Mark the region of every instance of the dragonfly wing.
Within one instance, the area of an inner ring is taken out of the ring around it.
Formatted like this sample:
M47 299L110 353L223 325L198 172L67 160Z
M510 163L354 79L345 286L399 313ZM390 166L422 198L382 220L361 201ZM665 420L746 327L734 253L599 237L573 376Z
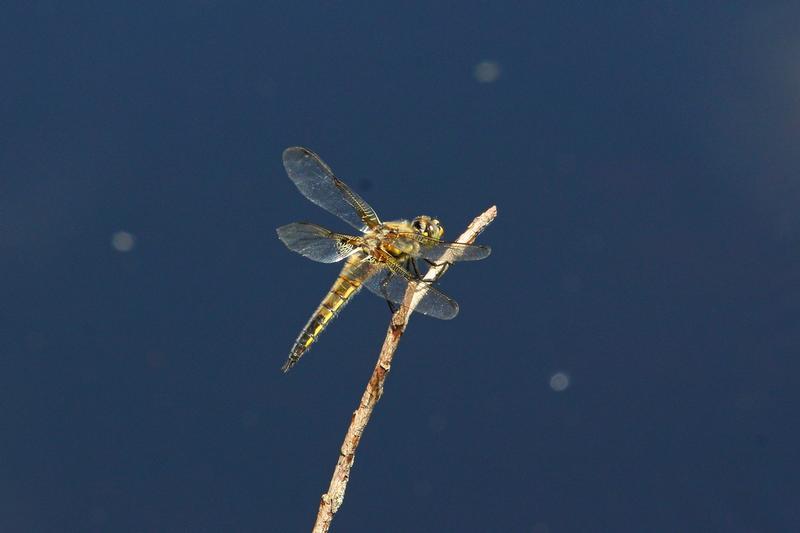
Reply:
M416 283L416 290L420 296L414 311L436 318L448 320L453 318L458 314L459 308L456 302L429 283L419 281L398 263L393 261L384 264L380 263L372 264L374 271L362 284L376 295L398 305L403 305L406 293L410 282Z
M292 223L278 228L277 232L280 239L289 249L312 260L324 263L332 263L340 261L357 251L358 247L354 245L355 238L335 233L315 224L307 223Z
M450 263L460 261L472 261L484 259L489 256L491 252L491 248L485 245L481 245L449 242L437 240L417 233L401 233L397 238L413 240L420 244L417 257L423 258L435 263L445 262Z
M332 170L312 151L302 147L290 147L283 152L283 162L287 173L302 194L312 202L340 218L362 232L380 224L377 214L363 199L333 174Z
M445 262L450 263L460 261L471 261L484 259L490 255L491 251L490 246L469 244L442 242L437 242L439 243L420 246L420 257L435 263Z

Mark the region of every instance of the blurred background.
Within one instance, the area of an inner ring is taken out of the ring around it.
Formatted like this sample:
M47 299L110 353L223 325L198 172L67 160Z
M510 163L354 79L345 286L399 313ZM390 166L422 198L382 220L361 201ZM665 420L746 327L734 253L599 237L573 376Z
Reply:
M795 2L631 2L597 5L581 2L290 3L186 0L145 3L36 1L4 3L0 25L0 526L3 532L309 531L330 478L344 432L377 357L389 318L387 305L367 292L355 299L288 376L279 370L295 337L338 273L338 266L314 263L284 249L273 229L291 221L312 221L343 232L349 227L304 199L282 170L281 151L289 145L309 146L388 220L428 213L442 220L451 239L487 206L498 204L499 218L479 239L494 248L488 260L451 268L440 286L461 304L461 314L449 323L416 316L403 339L387 387L359 450L344 504L332 531L697 532L787 532L800 530L799 433L800 247L800 6Z

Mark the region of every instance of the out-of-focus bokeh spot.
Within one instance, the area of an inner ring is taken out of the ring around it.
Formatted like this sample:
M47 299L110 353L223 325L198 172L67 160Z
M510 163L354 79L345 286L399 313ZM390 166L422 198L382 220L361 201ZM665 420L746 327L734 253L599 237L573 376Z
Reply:
M125 231L119 231L113 234L111 242L113 248L120 252L128 252L132 250L135 245L135 240L134 236L130 233Z
M479 83L491 83L497 80L501 73L501 66L496 62L487 60L483 60L474 67L474 76Z
M557 372L551 376L549 383L552 390L556 392L561 392L565 390L569 387L570 379L566 373L562 372Z

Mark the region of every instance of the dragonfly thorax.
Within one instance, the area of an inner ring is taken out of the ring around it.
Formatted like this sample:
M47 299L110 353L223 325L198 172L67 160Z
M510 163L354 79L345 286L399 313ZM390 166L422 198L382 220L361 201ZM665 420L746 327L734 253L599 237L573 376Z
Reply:
M399 258L414 255L417 250L418 245L413 240L398 238L402 232L411 232L408 221L400 221L386 223L377 228L366 233L362 238L362 252L366 255L379 262L383 261L384 254L388 254L395 258Z
M401 220L384 223L366 233L363 237L366 251L379 249L397 259L403 259L411 257L419 257L421 242L426 242L415 238L409 238L413 234L418 234L427 239L438 241L445 231L439 221L429 216L423 215L410 220ZM376 258L380 261L380 252Z

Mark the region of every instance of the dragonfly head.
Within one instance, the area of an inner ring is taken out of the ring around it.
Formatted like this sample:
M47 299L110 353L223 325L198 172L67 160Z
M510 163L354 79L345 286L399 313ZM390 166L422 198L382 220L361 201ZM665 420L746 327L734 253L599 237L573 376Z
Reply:
M444 233L444 229L440 222L436 219L426 215L421 215L412 220L412 228L419 233L433 239L440 239Z

